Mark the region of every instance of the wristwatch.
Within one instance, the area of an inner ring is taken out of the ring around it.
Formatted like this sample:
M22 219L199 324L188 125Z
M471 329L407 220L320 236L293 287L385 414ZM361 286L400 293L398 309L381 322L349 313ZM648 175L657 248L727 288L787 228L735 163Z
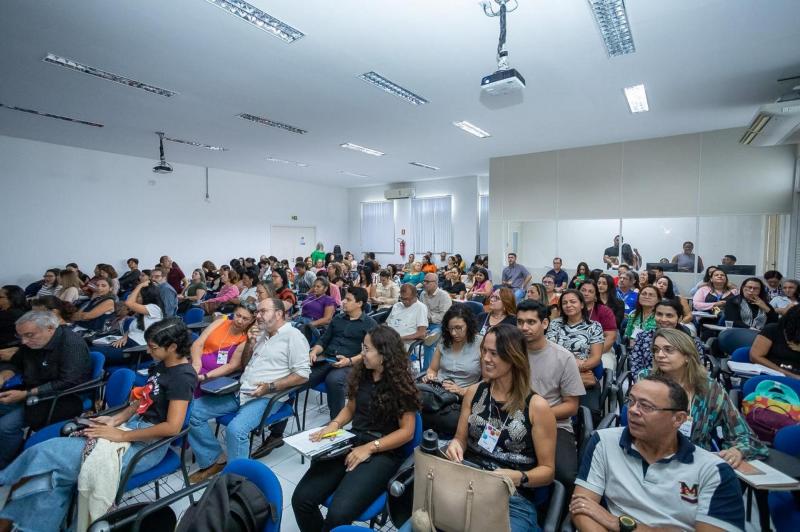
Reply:
M270 382L269 384L268 382L268 393L274 393L278 390L276 390L276 386L274 382Z
M618 517L619 528L620 532L628 532L632 531L636 529L638 525L637 521L629 515L622 515Z
M525 486L528 484L529 480L528 476L526 472L522 471L521 474L520 486Z
M381 446L380 441L381 440L377 439L372 442L374 449L375 452L379 452Z

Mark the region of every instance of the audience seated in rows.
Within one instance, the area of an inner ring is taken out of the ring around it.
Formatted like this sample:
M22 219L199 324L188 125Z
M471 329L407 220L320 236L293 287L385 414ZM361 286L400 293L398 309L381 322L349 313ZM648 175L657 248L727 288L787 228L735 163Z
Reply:
M739 483L731 467L717 456L695 445L677 430L687 421L689 406L687 394L680 385L665 377L652 375L635 384L629 395L629 426L596 431L587 445L577 477L575 492L570 504L571 519L578 530L619 530L619 516L627 516L633 521L626 524L631 527L711 531L744 530L744 510Z
M270 396L278 392L306 383L310 372L308 353L308 343L302 333L286 321L286 311L282 299L267 299L259 303L257 312L258 328L248 330L248 341L239 345L243 370L238 394L212 395L203 395L195 401L190 418L189 441L200 469L190 477L193 482L200 482L222 470L227 461L250 457L250 433L257 428L268 405ZM226 449L222 448L208 422L229 414L235 415L226 428ZM273 412L280 408L282 402L276 401L273 405Z
M115 443L122 457L118 465L105 464L118 475L124 471L132 457L148 444L159 438L176 435L183 425L196 382L196 375L189 361L190 334L179 318L164 320L146 332L148 350L158 364L150 368L147 383L136 391L130 405L112 416L94 417L91 425L82 432L80 437L54 438L32 446L0 472L0 486L11 486L11 492L7 505L0 512L0 518L11 522L21 530L60 530L67 513L80 474L86 438L96 438ZM151 468L160 462L168 450L168 446L164 446L146 455L136 464L134 472L140 472ZM85 352L86 366L88 372L88 352Z
M336 316L310 351L308 356L312 366L308 385L314 387L325 381L328 397L328 403L331 419L335 418L345 405L346 384L353 367L363 361L362 346L365 335L377 326L376 322L363 311L367 301L366 289L355 287L349 290L343 301L343 313Z
M483 337L491 327L504 323L512 326L516 325L516 302L514 293L511 288L503 287L494 291L488 300L488 311L481 313L476 316L478 327L478 334Z
M294 490L291 503L298 526L304 532L331 530L337 526L349 524L382 493L404 459L399 449L413 438L415 431L415 413L420 409L418 394L411 376L408 357L399 334L388 326L382 324L366 334L360 363L349 377L347 389L347 403L328 424L316 432L312 439L318 439L327 433L338 430L352 421L351 432L357 436L352 451L334 459L314 461ZM332 500L324 517L318 507L332 495Z
M5 350L0 354L0 382L4 383L16 375L22 378L22 389L0 391L0 470L8 466L18 453L23 441L23 431L26 426L35 431L46 425L50 421L65 420L82 412L82 399L76 395L62 397L53 405L53 400L43 400L31 405L25 403L29 396L46 395L65 390L87 382L91 375L91 362L87 345L80 336L67 327L61 326L58 319L48 310L33 310L22 315L15 323L16 331L20 338L21 346ZM49 411L53 408L52 417Z

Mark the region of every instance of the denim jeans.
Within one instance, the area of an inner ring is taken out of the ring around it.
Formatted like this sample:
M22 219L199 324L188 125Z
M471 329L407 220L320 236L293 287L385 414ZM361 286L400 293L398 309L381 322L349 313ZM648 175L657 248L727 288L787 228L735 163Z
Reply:
M14 459L23 443L23 429L25 425L24 413L25 411L24 402L10 404L0 404L0 471L4 468Z
M429 366L436 348L438 342L428 346L424 346L423 351L423 371L427 370ZM441 324L433 324L433 323L428 326L427 331L429 334L435 331L441 331Z
M250 458L250 434L259 424L270 399L264 397L253 399L240 406L238 394L216 395L205 395L194 401L190 419L189 442L200 467L204 469L214 464L222 454L222 448L208 421L227 414L237 413L226 428L226 444L228 461L240 458ZM279 409L283 403L276 401L270 415Z
M513 289L514 291L515 299L517 304L521 302L525 295L525 290L523 289Z
M67 513L81 468L81 457L86 439L78 437L59 437L42 442L27 449L5 469L0 472L0 486L14 485L21 479L31 479L26 483L14 491L6 506L0 512L0 518L13 521L18 530L31 532L38 531L47 532L59 529ZM145 456L137 465L134 471L138 473L154 467L162 460L169 448L163 447ZM150 442L133 442L123 458L123 470L137 452ZM134 429L142 429L152 425L135 416L124 425Z
M537 521L537 513L534 504L520 495L516 493L509 498L509 504L510 532L540 532L541 530ZM411 520L409 519L404 525L399 528L399 532L412 532Z

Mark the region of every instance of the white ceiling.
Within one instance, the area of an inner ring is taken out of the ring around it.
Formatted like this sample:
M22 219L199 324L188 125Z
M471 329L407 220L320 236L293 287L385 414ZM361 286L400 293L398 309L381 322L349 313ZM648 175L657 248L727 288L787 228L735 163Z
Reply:
M224 153L167 143L167 160L291 179L348 186L487 173L490 157L742 126L748 123L758 106L779 96L775 79L800 73L800 0L703 0L627 0L637 53L609 60L585 0L519 0L520 8L508 16L508 46L512 63L528 80L523 103L492 110L480 100L480 78L494 70L499 19L486 17L475 0L337 0L249 1L307 35L293 44L285 43L202 0L1 0L0 9L0 103L104 123L101 129L0 109L0 134L156 159L157 129L172 136L230 148ZM47 51L180 93L166 98L41 62ZM416 108L363 82L357 76L372 69L431 101ZM638 83L645 83L652 111L634 116L628 112L621 88ZM309 130L302 136L236 119L244 111ZM456 120L467 120L489 131L493 137L480 140L450 125ZM338 147L348 141L387 152L380 159ZM312 166L303 168L267 162L267 156L306 162ZM407 165L414 160L442 167L437 173ZM369 179L342 175L341 170L370 175Z

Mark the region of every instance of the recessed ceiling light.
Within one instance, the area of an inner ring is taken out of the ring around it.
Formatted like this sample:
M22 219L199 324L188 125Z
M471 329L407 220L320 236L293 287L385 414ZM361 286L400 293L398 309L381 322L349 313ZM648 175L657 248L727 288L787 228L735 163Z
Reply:
M305 163L288 160L272 157L267 157L266 159L271 162L285 164L289 164L294 165L300 167L308 167L309 165Z
M362 146L348 142L340 145L340 147L356 151L375 156L382 156L386 153L380 151Z
M486 138L491 136L489 133L482 129L467 121L461 121L459 122L453 122L453 125L463 130L464 131L480 138Z
M71 59L59 56L49 52L43 59L43 61L51 64L60 66L83 73L118 83L166 97L176 96L176 92L135 80L94 67L83 64Z
M431 170L436 171L440 170L440 167L438 167L418 162L411 162L408 164L423 168Z
M639 84L637 85L624 88L624 92L631 112L636 113L649 111L649 108L645 88L643 84Z
M186 140L182 139L167 137L165 135L164 140L168 141L192 146L207 149L213 151L228 151L227 148L217 146L209 145L195 141Z
M8 105L0 103L0 108L4 108L36 115L81 124L89 126L101 128L105 126L102 124L91 122L69 117L47 113L35 110Z
M364 178L370 178L370 176L363 174L348 171L340 170L339 173L355 177Z
M403 87L402 87L373 71L370 71L359 76L359 78L371 84L388 93L403 99L408 102L414 105L423 105L429 101Z
M308 131L290 125L254 115L246 113L241 113L237 116L243 119L260 124L281 129L298 134L304 134Z
M610 58L636 52L624 0L588 0Z
M288 43L291 43L303 37L305 34L298 30L274 17L246 2L241 0L207 0L207 1L233 15L238 17L260 29Z

